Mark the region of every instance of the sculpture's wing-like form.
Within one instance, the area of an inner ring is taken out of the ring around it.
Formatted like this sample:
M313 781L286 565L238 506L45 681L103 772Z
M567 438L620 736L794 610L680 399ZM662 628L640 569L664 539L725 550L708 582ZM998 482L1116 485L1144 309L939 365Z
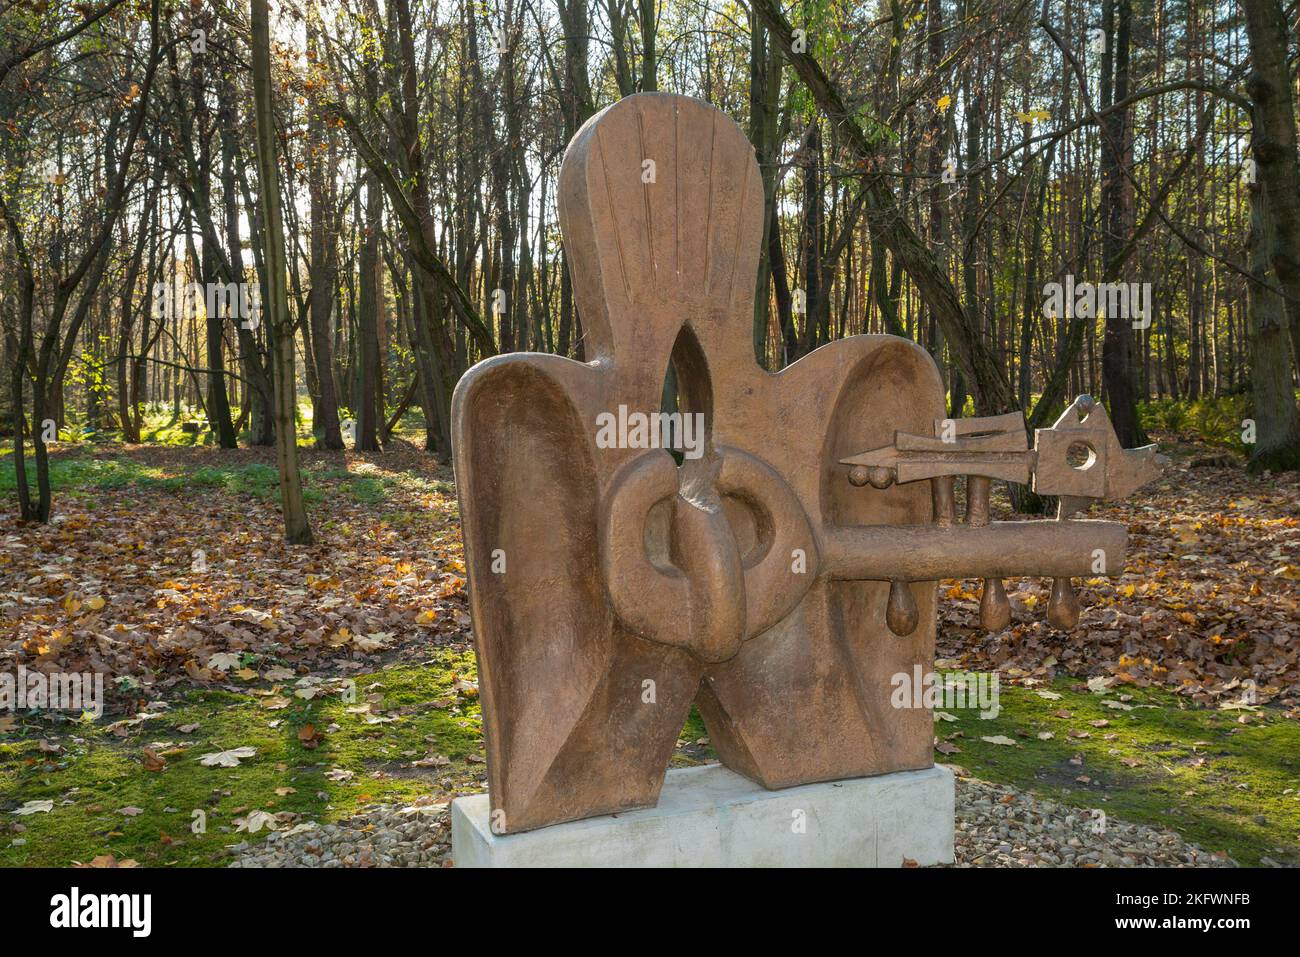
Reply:
M460 501L489 755L489 783L493 795L514 795L521 821L599 681L610 652L611 617L596 569L596 483L586 434L570 396L572 380L592 372L577 363L551 356L502 356L481 364L460 381L453 402L455 468Z

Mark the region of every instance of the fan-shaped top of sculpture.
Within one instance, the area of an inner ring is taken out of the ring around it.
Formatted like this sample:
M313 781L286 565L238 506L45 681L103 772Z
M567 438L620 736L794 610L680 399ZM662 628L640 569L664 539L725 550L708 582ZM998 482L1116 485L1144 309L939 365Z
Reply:
M587 121L568 147L560 173L560 217L567 251L574 265L575 291L590 355L619 357L633 352L641 362L657 356L667 361L678 332L670 317L689 323L707 356L753 361L750 333L754 287L762 232L763 190L753 148L734 121L707 103L681 95L650 93L624 98Z

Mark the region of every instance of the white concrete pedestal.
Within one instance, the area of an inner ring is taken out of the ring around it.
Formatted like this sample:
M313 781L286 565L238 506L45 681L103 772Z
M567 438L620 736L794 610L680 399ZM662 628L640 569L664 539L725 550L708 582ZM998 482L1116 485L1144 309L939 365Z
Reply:
M491 832L487 794L458 798L452 804L452 855L456 867L900 867L905 858L922 866L953 861L955 783L952 772L940 767L769 791L720 765L669 770L656 807L561 824L517 834L496 835Z

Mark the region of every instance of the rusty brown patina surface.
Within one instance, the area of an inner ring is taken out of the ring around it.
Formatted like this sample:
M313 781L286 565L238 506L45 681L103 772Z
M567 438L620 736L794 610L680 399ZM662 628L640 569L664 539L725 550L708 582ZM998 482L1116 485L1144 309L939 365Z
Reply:
M494 829L504 833L655 804L678 734L694 702L723 764L770 788L929 767L933 732L930 710L891 708L891 676L932 668L937 579L956 575L987 578L985 624L1004 628L1008 613L1000 576L1039 573L1057 577L1053 623L1071 621L1069 575L1095 574L1098 551L1113 574L1123 569L1124 526L1102 522L989 523L986 494L990 478L1029 479L1038 457L1005 416L954 426L955 446L945 444L944 387L931 356L913 342L888 336L857 336L830 343L775 374L755 362L751 330L763 211L762 185L750 143L731 119L701 101L669 94L642 94L619 101L587 123L568 147L560 177L560 215L589 362L542 354L504 354L478 364L460 380L453 402L454 451L483 700ZM701 424L680 460L656 442L666 371L674 368L680 412ZM968 475L966 522L952 514L955 474ZM1120 488L1127 460L1114 451L1097 465ZM1106 439L1075 415L1076 438L1106 453ZM1074 491L1093 486L1053 470Z

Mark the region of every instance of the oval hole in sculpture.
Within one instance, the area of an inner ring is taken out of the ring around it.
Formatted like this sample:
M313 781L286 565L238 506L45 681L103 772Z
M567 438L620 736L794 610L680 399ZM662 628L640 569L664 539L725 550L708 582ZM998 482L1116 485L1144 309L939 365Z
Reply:
M1096 452L1090 444L1083 442L1073 442L1066 450L1066 461L1071 468L1081 471L1087 471L1096 463L1097 457Z
M672 438L671 453L680 467L685 455L698 458L712 450L713 392L707 362L697 338L689 326L684 324L676 337L663 383L660 412L664 439Z

